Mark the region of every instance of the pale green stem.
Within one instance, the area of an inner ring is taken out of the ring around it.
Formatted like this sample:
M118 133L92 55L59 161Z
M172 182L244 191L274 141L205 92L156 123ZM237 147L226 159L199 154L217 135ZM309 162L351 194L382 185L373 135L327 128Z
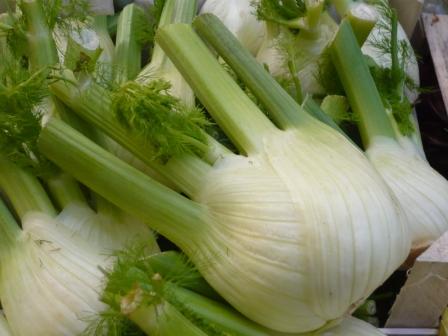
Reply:
M27 22L27 35L29 46L30 60L30 64L32 71L36 71L46 66L52 66L58 61L56 47L46 22L44 13L38 0L25 0L20 2L20 7Z
M30 65L32 70L36 71L43 68L52 66L58 62L56 46L53 39L49 28L46 21L41 2L38 0L24 0L20 2L20 7L27 21L27 30L30 55ZM65 203L70 195L74 196L73 202L82 200L78 197L82 194L76 181L65 178L63 181L67 181L66 192L61 191L66 187L59 185L57 186L55 195L53 195L58 202L62 201Z
M54 176L45 179L45 182L50 192L52 197L56 203L59 209L64 209L68 205L72 203L86 203L85 197L80 188L78 183L70 176L62 172Z
M193 25L200 36L215 49L218 53L235 72L251 91L268 110L272 119L284 130L292 125L298 125L307 124L311 118L297 103L254 58L238 41L222 23L213 15L207 13L196 18Z
M26 213L33 211L43 212L51 216L56 216L56 212L51 201L48 197L43 187L37 178L28 172L9 162L4 159L0 158L0 187L7 195L19 217L23 218Z
M129 212L165 236L185 251L193 253L207 228L210 218L205 207L186 198L156 182L144 174L120 160L62 122L56 119L52 119L46 124L41 133L39 141L39 148L43 154L68 173L72 175L85 185L125 211Z
M94 16L93 28L99 37L100 46L103 51L100 57L100 62L112 64L114 56L115 51L115 47L113 42L109 34L107 27L107 16Z
M362 46L366 40L371 31L375 25L377 21L377 16L374 9L370 5L363 3L357 3L352 0L331 0L331 2L335 7L338 13L342 18L346 17L352 26L359 45Z
M381 136L396 139L396 135L391 121L385 109L380 96L352 29L348 21L343 20L336 36L330 49L332 60L334 64L345 91L350 104L353 110L360 117L359 128L365 148L369 146L371 139L377 136Z
M129 4L121 11L118 21L117 32L115 46L114 66L115 68L115 80L119 83L123 83L129 80L133 80L137 75L141 69L141 57L142 45L139 39L139 30L144 19L144 13L142 8L135 4Z
M8 255L3 253L6 249L11 248L15 245L15 242L18 238L21 232L20 228L19 228L18 224L10 212L1 198L0 199L0 259L0 263L4 257Z
M173 24L159 30L156 40L173 62L217 123L241 152L251 154L259 152L263 146L263 136L276 129L248 96L242 91L238 85L221 66L213 55L189 25L183 24Z
M321 0L305 0L306 8L307 22L310 29L311 29L315 28L318 24L320 20L321 15L323 11L325 1Z
M173 336L177 335L188 336L207 336L207 333L206 333L196 326L170 304L168 302L164 302L158 305L157 304L147 305L142 305L137 309L127 316L128 318L135 323L148 335L160 335Z
M159 29L170 24L177 23L191 23L196 13L197 7L197 0L166 0L159 22L158 27ZM150 81L154 72L161 73L172 70L173 66L164 52L157 43L155 43L150 63L142 70L137 79L143 82Z

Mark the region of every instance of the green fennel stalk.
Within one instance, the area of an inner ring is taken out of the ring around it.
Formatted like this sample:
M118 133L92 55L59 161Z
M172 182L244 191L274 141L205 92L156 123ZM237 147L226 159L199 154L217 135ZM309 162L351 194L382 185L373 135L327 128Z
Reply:
M353 38L354 34L348 21L343 20L331 48L332 59L336 68L340 79L343 84L352 109L359 115L360 121L360 131L364 145L368 147L371 139L376 136L381 136L396 139L396 135L390 118L387 114L380 96L361 52L359 46Z

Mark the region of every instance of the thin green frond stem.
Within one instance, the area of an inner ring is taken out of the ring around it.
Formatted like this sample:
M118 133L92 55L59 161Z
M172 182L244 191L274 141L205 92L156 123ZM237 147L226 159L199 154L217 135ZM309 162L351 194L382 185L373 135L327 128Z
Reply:
M404 97L404 87L405 77L403 74L404 71L401 63L399 57L400 50L399 46L398 33L398 16L395 9L391 9L391 43L390 47L391 51L391 74L394 85L395 90L398 97Z
M95 83L91 83L88 87L77 87L72 84L62 81L57 81L50 86L50 90L76 113L90 124L103 132L118 143L127 149L142 161L175 185L181 190L189 195L193 193L197 186L201 185L201 177L205 175L211 167L197 157L191 156L187 162L180 164L181 158L172 158L176 164L163 165L154 160L153 151L150 146L143 137L125 129L117 119L111 108L111 102L110 93Z
M240 88L227 72L223 69L214 56L189 25L183 24L174 24L165 27L158 31L156 39L186 80L217 123L230 139L242 153L250 154L258 152L263 145L262 141L263 135L276 129L252 101Z
M287 63L289 72L294 84L295 92L295 98L297 102L297 103L301 104L303 101L302 87L301 84L300 79L297 74L298 73L296 65L294 61L290 60Z
M117 32L115 46L114 66L115 74L115 79L117 83L123 83L129 80L133 80L141 70L141 57L142 45L140 40L139 42L139 29L141 29L141 23L144 19L144 13L142 8L135 4L129 4L121 11L118 21Z
M194 336L207 336L208 334L203 331L191 322L174 307L170 304L164 301L163 303L150 305L142 305L127 316L128 318L135 323L148 335L171 335Z
M353 111L358 115L360 120L359 127L363 143L366 148L368 147L372 138L378 136L382 136L396 139L395 132L390 118L387 114L378 91L361 51L349 22L343 19L338 32L330 48L331 56Z
M309 29L314 29L318 24L320 20L321 15L324 9L324 7L325 1L321 0L305 0L306 8L307 24L308 22Z
M0 197L0 251L3 253L0 253L0 262L2 256L6 255L3 252L7 249L13 247L15 243L21 232L18 224L5 204Z
M45 16L39 0L25 0L20 2L20 8L26 19L27 25L27 36L29 45L30 65L33 72L38 70L46 66L51 66L56 63L58 59L57 57L56 46L52 38L50 30L45 19Z
M374 9L370 5L363 3L357 3L352 0L331 0L331 2L335 7L339 15L343 18L345 17L351 24L359 45L362 46L366 40L376 23L378 18Z
M206 230L209 218L207 208L197 203L192 201L162 185L117 158L59 120L51 119L42 130L39 141L39 147L42 153L69 174L109 201L138 218L179 246L184 251L193 253L195 239Z
M87 204L86 199L77 181L73 179L73 177L66 174L62 172L58 174L45 179L45 184L47 185L50 192L51 196L54 200L58 208L62 210L68 205L72 203L80 203Z
M37 178L28 172L0 157L0 187L6 194L19 217L23 218L26 213L33 211L43 212L51 216L56 216L56 211L52 203L40 182Z
M258 63L248 51L241 46L241 45L221 22L214 15L208 14L204 14L195 18L194 27L200 36L215 49L218 53L226 62L238 75L251 91L269 111L272 118L279 127L285 129L291 126L296 126L306 124L311 118L297 103L272 77L263 66Z

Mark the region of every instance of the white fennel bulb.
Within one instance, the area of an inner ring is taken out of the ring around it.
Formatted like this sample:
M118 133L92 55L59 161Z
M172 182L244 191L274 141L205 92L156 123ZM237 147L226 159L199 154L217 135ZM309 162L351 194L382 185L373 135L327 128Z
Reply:
M7 321L2 313L0 313L0 336L10 336L12 335Z
M373 139L366 152L369 159L388 184L399 200L406 212L409 219L409 228L414 248L418 249L427 246L448 230L448 183L445 178L433 169L426 160L422 158L408 138L401 137L400 143L391 139L378 137Z
M79 239L98 248L101 254L110 253L124 248L137 240L146 242L152 252L160 252L152 232L143 222L137 220L130 215L110 204L102 200L98 212L93 211L92 209L84 204L73 203L68 205L57 217L57 221L58 227L63 227L68 230L73 238Z
M256 55L264 39L266 32L265 26L262 22L258 21L255 15L255 9L252 5L252 0L206 0L200 11L200 14L209 13L216 15L237 38L252 54Z
M104 309L104 305L99 300L103 275L98 266L107 267L106 257L98 254L96 248L81 242L74 243L68 232L62 233L61 229L55 230L52 226L57 224L49 216L39 213L30 213L23 219L23 225L28 228L22 231L17 227L12 234L8 234L9 241L1 247L1 259L0 290L3 307L13 334L18 336L33 335L39 336L64 335L77 335L83 331L86 326L86 318ZM5 227L4 213L1 225ZM17 226L11 216L8 220Z
M209 227L207 240L197 245L196 254L205 260L214 260L201 270L204 276L226 300L248 317L275 330L293 332L313 330L348 313L361 302L403 262L409 251L409 243L405 220L397 202L361 152L348 143L344 137L319 124L309 130L274 132L264 138L263 154L248 157L232 156L225 158L204 179L203 187L193 199L209 208L214 224Z

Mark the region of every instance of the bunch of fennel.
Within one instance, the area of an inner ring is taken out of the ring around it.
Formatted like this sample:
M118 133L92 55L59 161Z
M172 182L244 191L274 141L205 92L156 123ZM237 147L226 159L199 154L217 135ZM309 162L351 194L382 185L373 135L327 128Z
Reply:
M281 332L301 332L317 329L343 316L369 295L407 257L409 246L404 215L382 180L359 150L338 133L311 118L283 91L277 96L276 84L271 80L265 83L276 94L268 96L271 101L283 100L286 108L280 113L272 114L275 126L238 87L188 25L170 25L159 30L157 42L169 56L213 118L227 135L241 154L234 154L221 149L219 156L210 156L210 147L200 145L196 139L204 139L194 125L184 125L188 132L180 137L195 147L185 154L172 153L152 165L162 172L170 172L168 177L189 199L159 184L121 162L58 120L50 120L41 133L39 147L51 160L102 196L150 224L154 229L176 243L192 260L209 283L235 308L256 322ZM80 115L144 160L152 146L160 149L159 134L142 133L138 126L143 125L135 112L146 111L135 104L128 110L121 104L119 118L130 116L131 120L120 121L109 108L113 100L106 90L94 85L86 85L64 71L74 88L57 82L51 85L52 92ZM177 107L172 111L162 110L167 120L180 112ZM133 101L149 106L154 103L135 95ZM133 93L137 83L128 83L126 87ZM91 166L102 172L101 176L91 174ZM153 96L156 102L166 101L166 96ZM69 149L74 155L67 157L61 153ZM178 134L171 129L165 136ZM159 116L146 115L157 120Z

